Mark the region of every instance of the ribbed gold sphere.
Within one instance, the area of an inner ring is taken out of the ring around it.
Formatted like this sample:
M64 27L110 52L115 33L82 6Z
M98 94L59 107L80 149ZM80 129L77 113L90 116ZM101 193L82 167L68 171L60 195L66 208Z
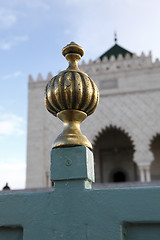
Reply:
M62 52L70 63L69 68L66 70L61 72L50 80L46 87L46 106L48 110L55 116L57 116L57 113L63 110L73 110L73 109L82 111L89 115L93 113L98 103L99 95L97 87L91 78L86 74L78 69L78 65L77 63L80 59L84 50L76 44L72 43L65 47Z
M90 77L85 73L79 70L78 66L78 62L81 58L83 56L84 52L83 48L79 46L76 43L72 42L62 49L62 53L66 58L69 63L69 67L64 71L61 72L50 80L46 86L45 97L45 101L47 110L55 116L60 116L62 111L66 113L67 110L75 110L80 111L86 114L86 116L92 114L95 110L97 106L99 99L99 95L98 88ZM64 120L59 117L62 121Z
M98 103L98 91L96 86L94 82L87 75L82 72L74 71L64 71L59 74L53 78L51 80L48 84L46 88L46 104L48 111L50 111L53 115L57 116L57 113L63 110L69 110L74 109L82 111L89 115L93 113Z

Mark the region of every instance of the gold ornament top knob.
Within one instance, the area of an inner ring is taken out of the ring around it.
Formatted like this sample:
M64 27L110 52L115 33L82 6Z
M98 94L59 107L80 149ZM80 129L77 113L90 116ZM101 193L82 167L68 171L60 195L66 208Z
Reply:
M82 57L84 54L84 49L74 42L71 42L71 43L65 46L62 50L62 53L65 57L66 55L67 54L78 54Z
M71 43L67 45L67 46L63 48L62 53L66 58L69 63L68 71L69 70L79 70L78 67L78 63L81 58L84 54L84 52L83 48L76 44L77 43L72 42Z
M69 67L65 70L61 72L56 76L51 79L48 83L46 87L45 94L45 101L47 110L55 116L57 116L63 121L65 126L63 133L59 135L55 142L53 146L54 147L73 145L83 145L88 146L91 150L92 146L86 137L80 133L80 124L86 117L94 112L97 106L99 99L99 94L98 89L94 82L88 75L78 69L78 63L81 58L84 54L83 48L73 42L72 42L62 49L62 53L65 57L69 63Z

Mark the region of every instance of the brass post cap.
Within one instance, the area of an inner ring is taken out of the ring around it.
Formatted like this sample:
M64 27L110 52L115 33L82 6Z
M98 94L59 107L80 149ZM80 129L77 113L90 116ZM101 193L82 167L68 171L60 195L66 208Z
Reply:
M73 146L78 145L86 146L92 150L92 146L88 139L81 133L80 128L80 123L88 116L92 114L95 110L97 106L99 99L99 92L97 87L93 80L89 76L83 72L79 70L78 66L78 62L84 54L83 48L73 42L72 42L62 49L62 53L65 57L69 63L69 67L65 70L61 72L56 76L51 79L48 83L45 90L45 101L47 110L55 116L60 118L64 124L64 129L62 133L58 136L53 145L53 147Z
M67 56L66 55L71 53L74 54L78 54L82 57L84 55L84 51L83 48L74 42L71 42L71 43L65 46L62 50L62 52L63 56Z

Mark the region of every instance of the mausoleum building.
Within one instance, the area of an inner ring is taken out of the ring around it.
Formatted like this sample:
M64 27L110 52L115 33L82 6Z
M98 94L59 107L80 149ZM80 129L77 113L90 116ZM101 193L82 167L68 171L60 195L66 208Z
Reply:
M115 42L115 45L94 61L90 60L89 63L82 62L79 68L90 76L99 88L100 96L99 104L94 114L90 116L82 123L81 128L82 131L92 143L95 159L95 174L97 183L126 182L132 182L136 181L147 182L160 179L160 63L158 59L153 62L151 52L147 56L143 53L139 56L125 49ZM50 177L50 152L53 141L62 130L62 123L55 117L47 112L44 102L44 89L47 83L53 76L49 73L47 79L43 79L41 73L35 81L31 75L29 79L28 120L27 159L26 187L30 188L47 187L51 186Z

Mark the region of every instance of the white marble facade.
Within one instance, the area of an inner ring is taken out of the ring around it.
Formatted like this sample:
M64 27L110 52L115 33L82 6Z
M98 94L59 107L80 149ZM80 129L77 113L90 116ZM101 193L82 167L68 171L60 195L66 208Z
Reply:
M143 53L139 56L126 54L124 58L121 54L116 59L114 55L109 58L104 57L102 61L99 58L95 61L89 61L89 63L82 62L80 69L88 74L94 80L100 91L100 101L96 111L84 121L81 127L82 131L95 147L97 139L108 129L111 128L118 129L126 134L133 144L134 150L132 160L135 164L137 169L137 180L144 182L160 178L160 159L158 160L160 153L157 147L155 155L151 148L151 144L156 137L160 135L160 64L159 60L152 61L151 52L147 56ZM26 187L30 188L47 187L51 185L50 180L50 152L53 141L62 129L62 123L57 118L53 116L45 109L44 100L44 89L47 82L53 75L50 73L45 81L40 73L36 81L30 75L29 80L28 120L27 170L26 181ZM96 175L96 180L100 183L100 171L97 163ZM95 154L96 160L98 162L98 155ZM155 157L156 155L156 164L154 165ZM154 166L151 172L152 165Z

